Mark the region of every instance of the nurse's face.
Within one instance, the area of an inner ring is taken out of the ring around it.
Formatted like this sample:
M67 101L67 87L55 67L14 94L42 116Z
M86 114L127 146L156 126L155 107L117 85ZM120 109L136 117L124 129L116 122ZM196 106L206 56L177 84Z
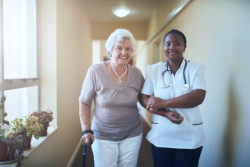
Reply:
M181 61L183 58L183 52L185 51L186 45L185 46L184 41L181 36L182 35L176 34L170 34L165 38L164 45L164 49L165 55L170 59L168 60L175 61Z

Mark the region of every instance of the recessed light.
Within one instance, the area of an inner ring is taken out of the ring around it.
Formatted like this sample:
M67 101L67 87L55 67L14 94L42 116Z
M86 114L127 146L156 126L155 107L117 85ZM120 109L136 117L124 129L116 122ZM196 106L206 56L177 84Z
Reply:
M127 16L130 12L130 10L126 8L120 8L112 10L113 14L117 16L118 17L123 17Z

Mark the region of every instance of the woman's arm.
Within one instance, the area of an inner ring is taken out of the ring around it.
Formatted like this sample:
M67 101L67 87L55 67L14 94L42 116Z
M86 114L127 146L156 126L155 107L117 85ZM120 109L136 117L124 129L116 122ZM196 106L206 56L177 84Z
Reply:
M171 111L168 111L163 108L159 109L160 108L150 108L148 103L148 99L151 97L148 95L146 95L141 93L139 96L139 101L142 106L147 110L152 113L155 114L168 118L172 123L179 124L183 121L184 118L179 114L175 112Z
M91 130L90 117L91 111L91 107L81 102L79 102L80 104L80 108L79 106L80 110L79 113L81 126L82 128L82 132L86 130ZM86 133L81 139L82 144L89 144L89 140L91 137L92 141L94 141L94 137L93 134L89 133Z
M199 105L204 101L206 93L206 91L201 89L196 89L192 91L191 92L181 96L175 98L164 100L161 99L152 95L150 97L148 101L150 103L150 107L155 108L191 108L195 107Z

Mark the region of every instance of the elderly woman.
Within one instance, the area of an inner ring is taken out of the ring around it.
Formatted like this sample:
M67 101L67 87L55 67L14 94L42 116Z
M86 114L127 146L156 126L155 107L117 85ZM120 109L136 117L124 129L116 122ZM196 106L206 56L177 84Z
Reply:
M136 42L132 34L128 30L122 29L116 29L110 36L107 41L105 46L107 51L110 56L111 60L92 65L89 69L84 81L79 99L80 103L80 120L84 136L81 139L82 144L89 144L90 137L94 141L92 147L93 153L94 155L95 167L136 167L138 156L142 138L142 132L141 119L138 113L137 103L144 81L144 79L139 69L128 64L131 59L131 55L136 46ZM94 117L91 126L90 123L90 119L91 103L94 98Z
M199 106L204 100L206 92L206 85L204 72L205 68L203 64L200 65L186 60L183 55L187 46L186 43L186 38L184 34L177 30L171 30L164 36L164 52L168 59L166 62L160 62L148 67L146 80L143 87L140 102L148 111L152 112L152 128L147 135L147 139L151 144L151 148L155 167L192 167L198 167L198 163L205 140L201 116Z

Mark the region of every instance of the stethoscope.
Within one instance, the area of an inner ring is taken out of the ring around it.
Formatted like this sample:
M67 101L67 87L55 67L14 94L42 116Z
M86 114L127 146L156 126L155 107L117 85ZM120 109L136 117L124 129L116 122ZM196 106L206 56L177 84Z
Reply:
M167 67L169 67L169 60L167 60L165 66L166 66L166 70L164 72L163 70L162 77L164 86L161 88L166 88L170 87L170 78L169 81L168 85L167 87L164 80L164 76L165 72L171 72L171 74L172 74L171 70ZM183 90L185 91L189 89L189 85L188 85L186 80L185 73L187 65L187 61L185 58L185 64L183 72L183 76L184 82Z

